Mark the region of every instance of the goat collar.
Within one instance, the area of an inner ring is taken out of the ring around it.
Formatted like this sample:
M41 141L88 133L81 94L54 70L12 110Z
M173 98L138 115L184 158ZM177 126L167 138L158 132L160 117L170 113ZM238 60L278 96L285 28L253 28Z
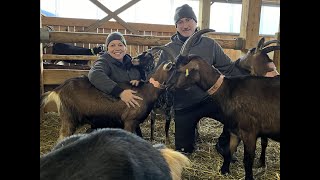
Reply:
M159 83L158 81L154 80L154 78L150 78L149 81L155 88L164 89L165 89L165 85Z
M214 94L218 89L221 85L225 76L221 74L220 76L214 85L208 90L207 91L209 94L210 95Z

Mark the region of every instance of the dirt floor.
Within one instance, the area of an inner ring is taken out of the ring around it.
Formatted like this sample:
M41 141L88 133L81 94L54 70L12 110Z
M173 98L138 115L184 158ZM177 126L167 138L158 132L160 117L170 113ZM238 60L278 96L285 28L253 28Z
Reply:
M238 159L238 161L230 165L230 174L223 176L219 171L223 161L222 157L217 153L214 147L222 130L222 124L210 118L205 118L200 121L200 140L197 144L197 150L192 154L189 157L192 163L192 166L183 172L183 180L237 180L244 179L244 167L242 162L243 156L243 145L241 142L236 153L235 154ZM253 173L256 180L275 180L280 179L280 143L270 140L266 152L266 168L253 168ZM44 117L40 122L40 156L48 152L56 142L60 125L59 122L60 120L58 114L53 112L45 113ZM161 114L157 118L155 132L155 139L151 144L164 143L165 141L164 127L165 121ZM141 125L143 135L146 140L150 140L150 122L149 118ZM174 121L172 121L170 127L170 131L169 131L171 143L166 146L170 148L174 148ZM261 148L260 143L260 139L258 139L257 144L255 163L257 163ZM83 133L89 126L86 125L78 129L76 133Z

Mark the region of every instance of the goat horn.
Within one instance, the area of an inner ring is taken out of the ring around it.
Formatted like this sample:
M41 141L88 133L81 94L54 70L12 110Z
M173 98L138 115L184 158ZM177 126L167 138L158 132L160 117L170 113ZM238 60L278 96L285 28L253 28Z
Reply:
M280 41L278 40L271 40L269 41L265 43L264 43L263 47L265 47L273 43L277 43L280 44Z
M266 54L272 51L279 50L280 50L280 46L269 46L264 48L261 50L261 54L262 53Z
M166 46L155 46L157 47L153 47L150 51L150 52L154 52L154 50L162 50L166 52L169 56L168 59L172 62L174 63L175 58L175 54L173 50L170 48Z
M195 40L198 40L201 35L208 32L215 32L215 30L211 29L204 29L200 30L196 32L186 40L181 49L180 54L180 55L184 57L188 55L191 47L192 45L193 43L194 45Z

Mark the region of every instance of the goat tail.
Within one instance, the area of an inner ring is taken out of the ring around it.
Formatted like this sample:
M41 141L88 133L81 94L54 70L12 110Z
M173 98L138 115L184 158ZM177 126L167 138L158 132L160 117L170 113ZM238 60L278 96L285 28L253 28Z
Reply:
M165 148L163 149L160 150L160 151L162 155L165 159L169 167L171 174L173 180L181 180L181 179L183 168L189 167L191 164L191 162L188 157L177 151L172 150L174 149Z
M40 108L42 112L44 108L49 102L53 101L53 103L54 101L57 107L59 113L59 110L61 105L61 101L58 93L54 91L49 91L44 93L43 93L40 98Z

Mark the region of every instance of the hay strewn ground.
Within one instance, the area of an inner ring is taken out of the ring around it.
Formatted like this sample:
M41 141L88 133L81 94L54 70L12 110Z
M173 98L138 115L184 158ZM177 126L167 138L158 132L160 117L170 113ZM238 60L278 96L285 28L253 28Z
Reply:
M243 146L241 142L235 155L238 157L239 161L230 165L230 174L226 176L220 175L219 170L222 164L222 158L215 150L214 146L217 141L217 139L222 131L222 125L218 122L209 118L201 119L200 128L200 142L196 143L198 144L197 150L191 155L189 157L192 162L192 167L185 170L183 175L183 179L188 180L207 180L244 179L244 169L242 161L243 155ZM267 168L254 168L253 170L254 176L256 180L271 180L280 179L280 144L269 139L266 155ZM57 113L50 112L45 114L44 119L41 120L40 125L40 155L44 154L50 151L50 150L57 140L60 125L59 122L59 117ZM155 140L151 143L165 143L164 125L165 121L162 116L158 116L157 119L155 131ZM150 140L150 123L149 119L141 125L143 135L145 139ZM173 134L174 130L174 122L172 121L170 128L170 137L171 143L166 145L171 148L174 148L174 138ZM255 161L257 161L260 154L260 139L257 143L256 157ZM85 125L77 130L77 133L84 132L89 126Z

